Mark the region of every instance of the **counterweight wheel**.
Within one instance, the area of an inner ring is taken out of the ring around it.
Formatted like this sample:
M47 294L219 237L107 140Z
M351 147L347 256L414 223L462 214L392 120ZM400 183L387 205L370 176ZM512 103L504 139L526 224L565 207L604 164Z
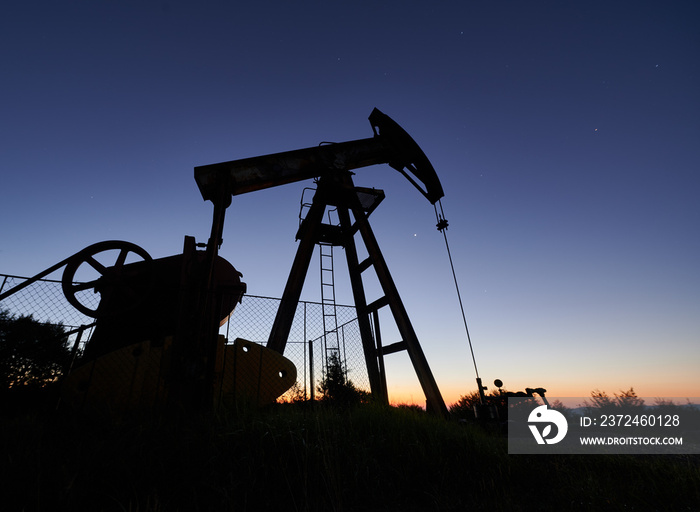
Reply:
M94 288L96 293L108 291L113 294L117 293L123 296L134 297L130 304L129 309L145 299L147 295L146 291L153 285L152 273L147 271L142 273L146 280L137 284L128 282L124 273L124 267L128 257L132 253L139 257L147 265L152 264L152 257L142 248L132 243L123 241L104 241L89 246L72 256L67 263L62 278L62 288L68 302L85 315L95 318L101 315L99 308L90 308L79 300L77 296L79 292ZM75 282L76 274L81 268L97 272L99 277L80 283ZM101 253L105 253L110 251L118 251L113 265L109 266L99 262L96 256ZM110 313L117 313L123 311L110 311ZM101 303L105 299L104 294Z

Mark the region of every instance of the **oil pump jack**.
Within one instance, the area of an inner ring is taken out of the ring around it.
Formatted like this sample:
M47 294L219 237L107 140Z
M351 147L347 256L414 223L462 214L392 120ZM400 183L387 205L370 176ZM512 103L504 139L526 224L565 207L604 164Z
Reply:
M374 136L363 139L196 167L194 177L204 200L214 203L211 233L207 244L197 243L193 237L186 236L182 254L155 259L139 246L123 241L100 242L86 248L1 295L1 300L64 266L61 286L69 303L86 315L96 319L93 333L77 365L63 381L63 400L74 405L105 404L112 410L163 406L198 407L241 395L259 404L272 402L296 382L296 366L283 355L314 247L319 241L344 247L371 389L380 400L388 401L384 355L407 350L431 411L446 416L447 409L367 218L384 198L384 191L354 186L351 170L378 164L388 164L402 174L434 205L444 194L437 173L421 149L405 131L389 117L375 108L369 117ZM229 346L218 332L247 289L238 271L218 254L221 243L225 214L233 196L300 181L313 179L318 184L313 200L297 234L299 244L266 347L239 338ZM403 340L383 347L381 341L378 310L388 305ZM362 273L373 267L385 296L368 304L365 293ZM323 214L330 205L338 209L339 225L323 224ZM91 291L101 294L98 307L91 307L80 299ZM359 262L355 239L358 232L369 256ZM86 268L98 276L81 282L76 278Z
M213 239L220 243L225 213L232 196L310 179L316 180L317 188L310 207L296 235L299 244L267 344L267 349L283 354L315 245L320 241L344 247L372 394L383 400L388 400L384 356L403 350L407 351L426 398L427 409L446 417L447 409L368 220L369 216L384 198L384 191L355 186L352 179L354 169L380 164L388 164L403 175L434 205L445 194L433 166L415 141L390 117L375 108L369 116L374 135L369 138L196 167L195 178L204 200L210 200L214 205ZM385 306L389 306L402 340L387 346L381 345L378 310ZM370 267L374 268L384 295L371 303L367 303L362 276ZM336 207L340 225L323 224L322 219L327 207ZM369 256L359 262L355 239L358 232Z

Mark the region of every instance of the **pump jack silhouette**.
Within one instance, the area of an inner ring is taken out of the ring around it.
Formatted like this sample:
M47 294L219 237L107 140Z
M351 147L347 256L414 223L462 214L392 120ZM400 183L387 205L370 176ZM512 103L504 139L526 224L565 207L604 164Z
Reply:
M371 138L339 143L196 167L195 178L203 198L214 203L214 219L209 247L220 246L225 213L232 196L314 178L318 185L311 206L297 233L299 244L278 311L266 347L283 355L315 245L321 241L344 247L372 394L383 401L388 401L384 356L403 350L407 351L426 398L427 410L447 417L447 409L371 227L368 218L384 197L384 191L354 186L352 169L387 163L402 174L434 205L444 194L439 179L431 163L417 144L396 122L375 108L368 118L375 134ZM381 345L378 310L388 305L403 340L387 346ZM384 296L368 304L361 274L374 266ZM335 226L322 223L324 212L331 206L337 208L340 225ZM355 239L358 232L369 255L364 261L359 261Z
M426 397L428 410L447 417L447 409L367 218L384 198L384 191L354 186L352 169L387 163L402 174L434 205L445 193L428 158L408 134L390 118L375 108L369 117L374 134L369 138L196 167L194 177L204 200L214 203L211 233L207 244L197 244L193 237L186 236L182 255L154 259L139 246L123 241L106 241L91 245L0 295L1 300L64 266L62 286L66 298L77 310L96 319L95 330L77 367L68 374L63 383L64 398L73 404L102 403L114 409L168 405L190 408L207 407L220 400L215 391L228 396L244 391L259 404L272 402L296 381L296 367L283 355L314 247L318 242L344 247L371 389L377 399L388 401L384 356L406 349ZM299 244L266 347L239 338L228 346L218 332L247 289L238 271L218 254L221 245L225 213L233 196L308 179L315 179L318 189L297 234ZM386 346L382 346L378 310L388 305L403 340ZM368 304L361 275L373 266L384 295ZM81 295L91 290L101 295L99 306L94 309L81 302ZM323 224L322 219L327 207L336 207L340 225ZM369 257L359 262L355 237L359 233ZM85 267L98 275L92 280L76 283L76 277ZM445 229L447 220L440 219L437 229ZM104 263L111 255L113 264Z

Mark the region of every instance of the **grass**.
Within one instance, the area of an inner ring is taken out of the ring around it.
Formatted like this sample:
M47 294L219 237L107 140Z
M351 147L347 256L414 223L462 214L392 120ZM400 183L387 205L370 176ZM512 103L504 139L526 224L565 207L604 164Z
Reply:
M215 416L195 415L184 418L132 419L120 421L65 413L45 415L27 414L1 419L3 464L0 468L0 494L3 498L2 510L216 511L275 510L295 511L450 510L696 510L700 499L700 462L696 456L508 456L505 439L473 425L450 422L405 409L366 405L345 409L311 408L301 404L287 404L260 411L245 409Z

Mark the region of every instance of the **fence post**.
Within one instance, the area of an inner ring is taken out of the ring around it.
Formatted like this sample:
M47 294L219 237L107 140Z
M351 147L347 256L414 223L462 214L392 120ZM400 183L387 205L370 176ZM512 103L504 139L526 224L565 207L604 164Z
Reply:
M303 377L304 387L304 398L306 401L307 393L306 395L307 387L306 389L307 383L307 376L306 363L307 365L306 356L306 349L305 346L303 351L304 359L303 363L304 365ZM307 339L307 309L306 307L307 305L305 301L303 304L303 335L302 340Z
M309 369L310 391L310 400L312 403L315 399L314 371L313 358L313 340L308 340L309 350Z
M85 325L80 325L76 334L76 339L72 348L70 362L68 366L67 371L64 372L64 376L67 376L72 370L77 354L78 350L82 337L83 332L88 327Z

